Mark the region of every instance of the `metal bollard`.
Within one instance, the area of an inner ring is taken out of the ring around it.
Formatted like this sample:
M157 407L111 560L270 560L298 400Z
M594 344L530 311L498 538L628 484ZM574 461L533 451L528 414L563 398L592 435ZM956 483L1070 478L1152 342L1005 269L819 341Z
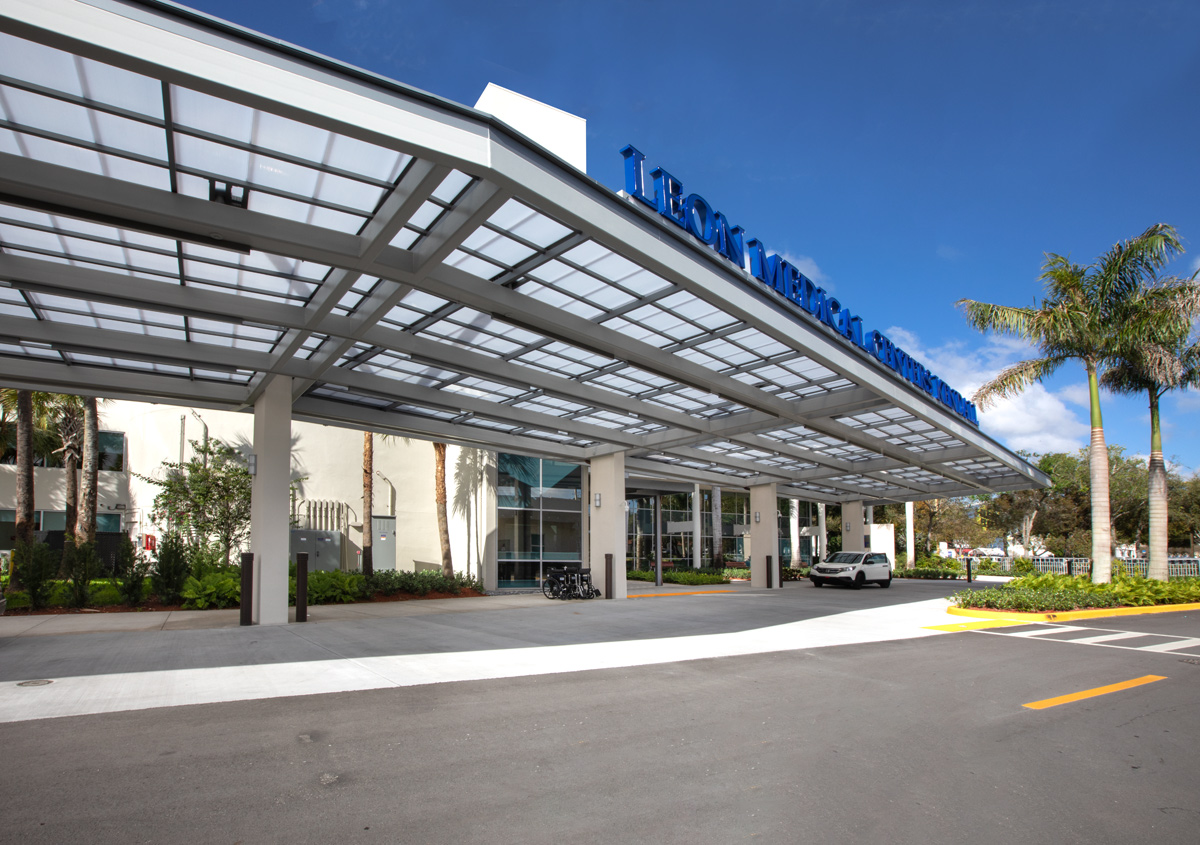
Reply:
M1068 559L1066 562L1067 569L1067 573L1069 577L1074 577L1074 565L1072 560Z
M968 584L972 583L973 578L972 573L972 558L967 558L966 563L966 570L967 580L966 578Z
M773 563L771 555L765 556L766 564L766 588L769 589L773 588Z
M254 556L252 552L241 553L241 590L240 613L240 626L252 626L253 574Z
M305 622L307 618L308 553L297 553L296 589L296 615L294 620L298 623Z
M614 568L614 555L608 552L605 556L605 590L604 599L614 599L614 594L615 577Z

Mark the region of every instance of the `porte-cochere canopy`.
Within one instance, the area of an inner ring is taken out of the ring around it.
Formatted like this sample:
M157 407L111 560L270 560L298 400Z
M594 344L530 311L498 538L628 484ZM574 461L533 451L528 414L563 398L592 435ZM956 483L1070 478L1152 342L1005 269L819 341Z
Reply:
M293 417L575 461L623 451L627 470L639 475L736 487L776 482L780 494L822 502L911 500L1040 486L1049 480L957 415L649 210L609 190L488 115L173 6L115 0L2 0L0 15L0 378L8 385L231 409L249 408L276 376L293 379Z

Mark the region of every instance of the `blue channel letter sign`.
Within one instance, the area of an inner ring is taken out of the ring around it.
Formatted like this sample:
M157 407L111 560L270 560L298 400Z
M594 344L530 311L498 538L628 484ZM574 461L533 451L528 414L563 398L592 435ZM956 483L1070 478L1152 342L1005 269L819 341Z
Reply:
M620 151L625 161L625 192L709 247L778 296L796 305L813 318L976 426L978 422L975 405L910 356L879 331L864 332L861 318L777 254L769 252L759 239L747 238L741 226L736 226L698 194L685 194L682 183L659 166L649 173L650 183L645 178L645 156L632 145L627 145Z

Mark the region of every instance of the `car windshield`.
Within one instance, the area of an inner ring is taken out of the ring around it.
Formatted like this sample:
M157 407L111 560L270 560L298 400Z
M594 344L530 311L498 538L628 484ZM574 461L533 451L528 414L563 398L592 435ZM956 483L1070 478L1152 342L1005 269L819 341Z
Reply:
M828 563L839 564L855 564L860 562L864 553L844 552L839 552L831 556L827 561Z

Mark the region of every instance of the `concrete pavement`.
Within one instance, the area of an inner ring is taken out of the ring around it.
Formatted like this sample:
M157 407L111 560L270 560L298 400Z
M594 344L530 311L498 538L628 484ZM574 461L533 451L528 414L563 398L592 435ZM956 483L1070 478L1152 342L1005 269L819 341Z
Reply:
M786 584L784 590L755 590L744 584L709 591L638 584L627 601L552 601L534 595L324 606L310 609L310 624L238 628L236 611L106 614L0 618L0 720L4 722L175 706L619 668L932 636L942 633L931 628L957 621L946 614L946 597L956 586L934 582L897 581L891 590L816 589L804 582ZM50 684L20 686L28 680L50 680Z

